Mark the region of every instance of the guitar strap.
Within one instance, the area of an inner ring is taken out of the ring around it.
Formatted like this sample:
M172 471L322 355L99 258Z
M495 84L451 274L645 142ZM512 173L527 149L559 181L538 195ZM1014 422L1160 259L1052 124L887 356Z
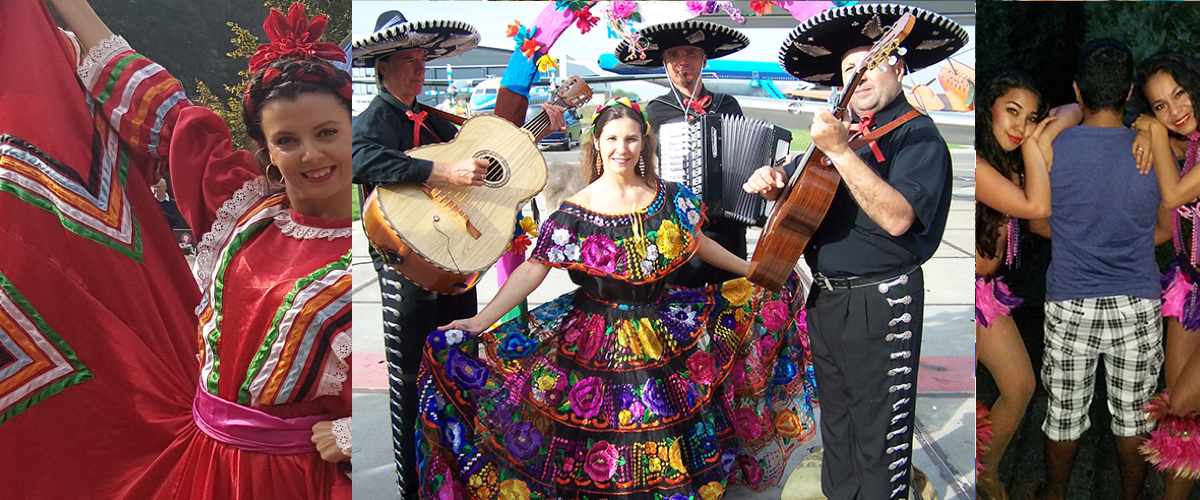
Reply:
M900 117L882 126L870 131L866 134L849 142L851 149L856 150L864 146L872 143L879 138L893 130L908 121L922 114L917 110L913 109ZM884 161L880 158L877 158L880 162Z
M429 113L451 122L458 126L462 126L466 119L462 117L443 111L434 107L424 107L423 105L424 110Z

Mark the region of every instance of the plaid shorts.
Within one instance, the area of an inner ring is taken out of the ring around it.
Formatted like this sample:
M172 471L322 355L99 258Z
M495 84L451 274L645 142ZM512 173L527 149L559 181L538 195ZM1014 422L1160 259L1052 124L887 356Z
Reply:
M1045 347L1041 379L1050 394L1048 412L1042 429L1050 439L1057 441L1077 440L1089 428L1088 409L1093 399L1097 358L1104 354L1109 409L1112 416L1112 433L1123 438L1149 432L1152 427L1142 409L1152 395L1164 359L1161 322L1161 301L1129 296L1116 296L1045 303Z

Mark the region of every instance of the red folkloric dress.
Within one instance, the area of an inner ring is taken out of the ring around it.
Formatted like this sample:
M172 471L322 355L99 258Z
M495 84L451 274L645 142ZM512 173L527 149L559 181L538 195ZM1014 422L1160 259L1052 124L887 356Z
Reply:
M258 499L349 498L349 480L303 442L315 422L349 417L350 287L350 221L308 217L291 210L282 191L269 185L249 152L232 150L229 131L218 115L188 102L177 80L114 37L93 48L74 78L71 57L41 0L0 1L0 81L0 451L0 476L5 498L253 498ZM201 240L193 277L150 190L163 164L169 164L179 208Z

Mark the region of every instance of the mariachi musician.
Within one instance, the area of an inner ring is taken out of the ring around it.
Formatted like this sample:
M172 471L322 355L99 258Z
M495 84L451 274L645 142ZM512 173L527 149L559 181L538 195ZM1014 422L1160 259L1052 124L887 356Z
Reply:
M855 123L849 128L863 133L897 120L907 120L891 131L857 150L850 149L847 127L826 110L816 112L810 130L814 145L829 158L842 179L828 212L805 249L806 262L815 275L815 286L806 304L817 385L821 388L821 433L825 447L821 488L830 500L909 498L917 376L920 356L924 287L921 265L931 257L939 245L947 221L951 196L951 156L932 119L914 111L902 94L901 79L906 73L938 63L966 44L967 35L959 25L942 15L914 7L882 4L861 4L831 9L801 24L787 38L779 56L784 69L799 79L839 87L891 24L910 11L917 18L911 32L901 44L906 55L867 72L850 100ZM779 197L784 174L765 166L753 175L747 187L772 199ZM910 486L920 494L924 485Z
M450 141L457 133L457 128L449 121L429 112L415 99L423 90L426 62L462 54L476 48L480 34L470 25L453 19L408 22L400 12L390 11L379 16L374 34L356 40L353 45L354 66L374 67L378 88L377 95L366 110L355 119L353 126L353 178L367 194L377 186L400 183L420 183L482 186L488 164L486 160L467 158L451 163L442 163L408 157L404 152L420 145ZM393 435L402 498L417 498L415 451L415 430L417 413L416 386L417 374L426 337L440 325L476 315L477 297L474 288L457 295L442 295L424 290L389 266L375 247L370 250L382 294L383 325L388 365ZM547 133L561 127L563 112L561 107L545 105L551 120Z
M709 91L703 84L701 72L707 61L731 54L748 46L749 40L743 33L722 25L698 20L688 20L649 26L639 31L644 58L626 41L622 41L613 53L621 63L638 67L664 67L671 84L671 91L654 99L646 107L651 129L657 135L662 124L679 122L710 113L742 116L741 108L733 96ZM724 282L739 277L732 273L717 268L698 259L693 259L668 276L668 283L686 287L697 287ZM712 218L704 229L704 234L743 260L747 257L746 238L746 226L740 222L723 218Z

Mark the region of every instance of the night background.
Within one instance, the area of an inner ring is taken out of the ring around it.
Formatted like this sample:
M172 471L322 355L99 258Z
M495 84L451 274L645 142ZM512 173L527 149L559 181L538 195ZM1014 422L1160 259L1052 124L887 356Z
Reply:
M983 83L1003 68L1018 68L1030 74L1050 107L1073 102L1072 76L1079 47L1087 40L1104 37L1118 39L1131 49L1136 64L1154 53L1167 50L1200 56L1200 7L1183 2L979 2L977 10L978 77ZM1043 342L1045 276L1050 256L1050 242L1030 233L1022 220L1020 266L1003 273L1013 292L1025 300L1025 304L1013 311L1013 317L1028 349L1038 386L1000 466L999 474L1013 499L1032 498L1031 493L1045 478L1043 452L1046 438L1041 429L1048 397L1040 378ZM1105 500L1122 498L1106 398L1102 362L1096 376L1096 391L1090 411L1091 428L1083 435L1069 486L1068 498ZM985 367L977 364L977 398L989 407L999 394ZM1163 477L1150 466L1144 491L1148 499L1162 497ZM1175 252L1169 242L1156 250L1162 268ZM1189 498L1200 499L1200 488L1195 488ZM977 136L992 132L977 128ZM1165 385L1160 376L1159 391Z

